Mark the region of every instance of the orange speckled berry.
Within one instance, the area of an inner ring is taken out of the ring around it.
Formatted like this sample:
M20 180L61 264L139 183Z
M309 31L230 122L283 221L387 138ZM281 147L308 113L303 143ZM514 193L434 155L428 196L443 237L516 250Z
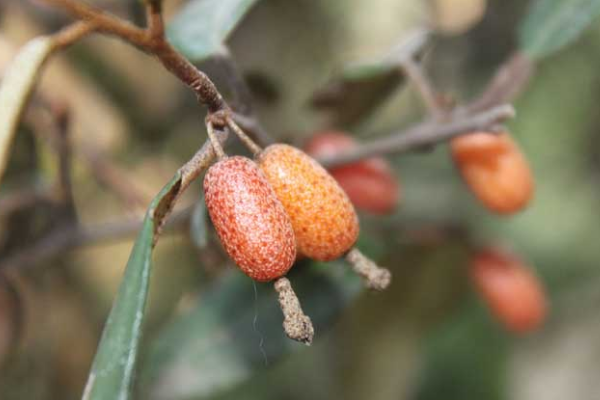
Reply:
M313 259L324 261L339 258L353 246L358 237L359 227L357 215L348 197L337 183L322 166L302 151L287 145L278 144L267 147L258 157L258 163L290 217L296 238L299 253Z
M483 132L478 132L459 137L452 140L450 145L453 159L466 183L477 198L490 210L500 214L509 214L519 211L527 205L533 196L534 185L530 170L526 160L519 148L508 133L495 135Z
M209 213L224 248L244 273L258 281L269 281L285 275L292 265L296 256L296 245L292 226L289 218L263 174L254 162L248 158L236 156L220 161L212 166L207 173L204 180L205 199Z
M331 168L329 172L343 189L357 209L380 215L393 213L399 201L400 193L400 185L389 163L383 157L373 157L356 162ZM317 132L305 145L306 153L313 157L331 157L346 151L356 149L360 144L346 133L334 131Z
M544 322L547 312L546 297L542 286L536 275L517 258L513 255L501 250L493 248L481 250L474 254L471 260L470 273L473 283L495 317L509 330L516 333L525 333L537 329Z

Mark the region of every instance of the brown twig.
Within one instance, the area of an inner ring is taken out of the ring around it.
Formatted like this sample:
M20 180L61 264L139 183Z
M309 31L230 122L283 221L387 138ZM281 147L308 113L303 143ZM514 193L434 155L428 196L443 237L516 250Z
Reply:
M78 21L64 28L53 35L53 46L55 51L61 50L75 43L92 32L98 28L94 23L90 23L85 21Z
M163 40L165 33L165 29L164 22L162 16L162 3L157 1L152 1L147 4L146 9L147 18L148 26L147 30L150 37L152 41L158 41Z
M160 8L157 2L147 2L149 21L149 29L143 29L86 3L75 0L42 0L47 3L65 10L75 17L91 24L100 32L118 37L157 57L166 69L177 77L195 92L200 102L206 105L210 113L228 109L228 106L210 78L198 69L170 45L164 35L164 30Z
M78 19L95 25L98 31L108 34L118 36L124 38L131 43L139 47L143 48L148 45L148 36L145 30L139 28L121 19L99 9L77 0L41 0L48 4L65 10Z
M458 110L451 114L445 122L427 121L419 124L404 131L395 133L386 137L366 143L354 150L340 154L338 156L318 159L324 166L331 167L349 163L376 155L398 154L416 150L428 146L437 144L462 134L484 129L492 129L507 119L514 117L515 113L514 109L511 105L505 104L474 114L466 114L463 110Z
M231 113L231 117L243 130L252 134L255 139L262 145L267 146L274 143L275 141L264 128L260 123L256 117L252 116L243 115L238 113Z

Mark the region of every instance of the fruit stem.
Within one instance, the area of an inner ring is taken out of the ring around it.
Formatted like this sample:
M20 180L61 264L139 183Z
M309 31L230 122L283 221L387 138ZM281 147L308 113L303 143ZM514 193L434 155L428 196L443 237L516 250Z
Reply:
M255 156L262 152L262 148L255 143L237 124L231 117L227 117L227 124L234 132L244 144L253 154Z
M314 334L314 328L310 318L304 314L299 301L291 285L290 281L286 278L282 277L275 282L274 287L278 294L278 300L284 316L283 328L286 334L290 339L301 342L307 345L311 345Z
M218 140L215 135L214 130L213 124L210 121L206 123L207 129L207 133L212 146L216 154L218 159L220 160L225 159L226 155Z
M357 248L352 248L345 256L346 260L351 264L353 271L361 277L365 281L365 285L370 289L381 291L387 288L391 281L391 274L388 269L380 267L373 261L360 252Z

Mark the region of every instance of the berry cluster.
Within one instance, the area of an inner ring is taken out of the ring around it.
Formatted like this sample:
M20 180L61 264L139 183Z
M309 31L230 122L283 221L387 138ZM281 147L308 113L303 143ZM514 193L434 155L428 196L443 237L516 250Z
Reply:
M359 233L359 221L354 207L375 214L390 214L396 209L400 196L399 182L387 161L378 156L327 170L311 157L330 157L356 149L359 145L352 137L342 132L328 131L315 134L305 146L306 153L289 145L275 144L262 150L228 117L225 122L254 153L254 160L239 156L227 157L215 138L211 123L207 124L210 139L220 160L210 168L205 177L204 184L206 204L217 233L225 249L242 271L256 281L265 282L275 280L275 286L284 315L284 329L290 338L309 344L314 333L311 321L303 312L289 281L284 277L299 256L327 262L344 256L370 289L382 290L389 285L391 278L389 271L379 267L354 247ZM533 182L526 160L515 143L507 133L500 134L477 132L453 139L450 144L452 156L466 183L483 204L492 211L503 214L516 212L527 204L533 192ZM493 248L473 255L471 274L475 285L496 316L512 331L523 332L539 326L545 315L545 301L541 287L533 274L514 257Z
M211 123L208 124L209 136L220 160L209 169L204 180L205 201L216 231L225 249L241 270L254 280L262 282L276 280L275 285L284 314L284 329L290 338L307 343L311 342L314 331L309 318L304 315L288 280L284 277L298 256L324 261L329 261L345 256L358 274L364 278L368 287L381 290L388 286L391 278L389 271L379 267L353 247L359 235L359 224L356 212L348 196L336 181L318 162L302 151L284 144L271 145L263 150L251 141L232 119L228 119L227 124L249 147L255 154L255 160L239 156L227 157L215 139Z

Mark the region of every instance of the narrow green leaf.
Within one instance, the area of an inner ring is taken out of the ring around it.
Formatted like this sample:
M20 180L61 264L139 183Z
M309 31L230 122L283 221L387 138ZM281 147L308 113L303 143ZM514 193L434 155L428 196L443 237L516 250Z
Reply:
M241 383L276 362L285 355L305 347L286 338L282 328L282 316L272 284L255 284L248 278L238 271L232 271L209 289L192 309L180 316L161 333L152 344L142 370L142 386L145 391L143 398L177 400L212 396ZM296 272L290 278L306 312L313 320L317 337L333 323L347 305L361 290L361 282L343 266L329 264L316 267L296 266Z
M223 50L223 44L229 35L244 16L257 0L191 0L174 19L168 28L167 33L169 39L175 47L194 62L199 62Z
M533 5L521 26L520 33L520 46L524 52L537 59L550 55L576 40L600 13L600 0L537 0Z
M190 227L190 234L194 245L200 249L206 248L208 242L207 235L207 211L206 206L203 194L198 200L194 208L193 212L191 216Z
M0 180L1 180L7 165L14 136L21 116L35 86L39 72L53 49L53 43L51 37L39 37L32 40L25 45L7 68L0 84Z
M178 172L153 200L147 213L141 230L130 255L120 287L104 329L102 336L88 379L83 397L86 400L100 400L111 399L126 400L131 398L140 340L141 338L152 265L151 260L155 231L159 222L157 216L162 212L160 208L165 200L172 199L173 191L178 189L181 177Z

